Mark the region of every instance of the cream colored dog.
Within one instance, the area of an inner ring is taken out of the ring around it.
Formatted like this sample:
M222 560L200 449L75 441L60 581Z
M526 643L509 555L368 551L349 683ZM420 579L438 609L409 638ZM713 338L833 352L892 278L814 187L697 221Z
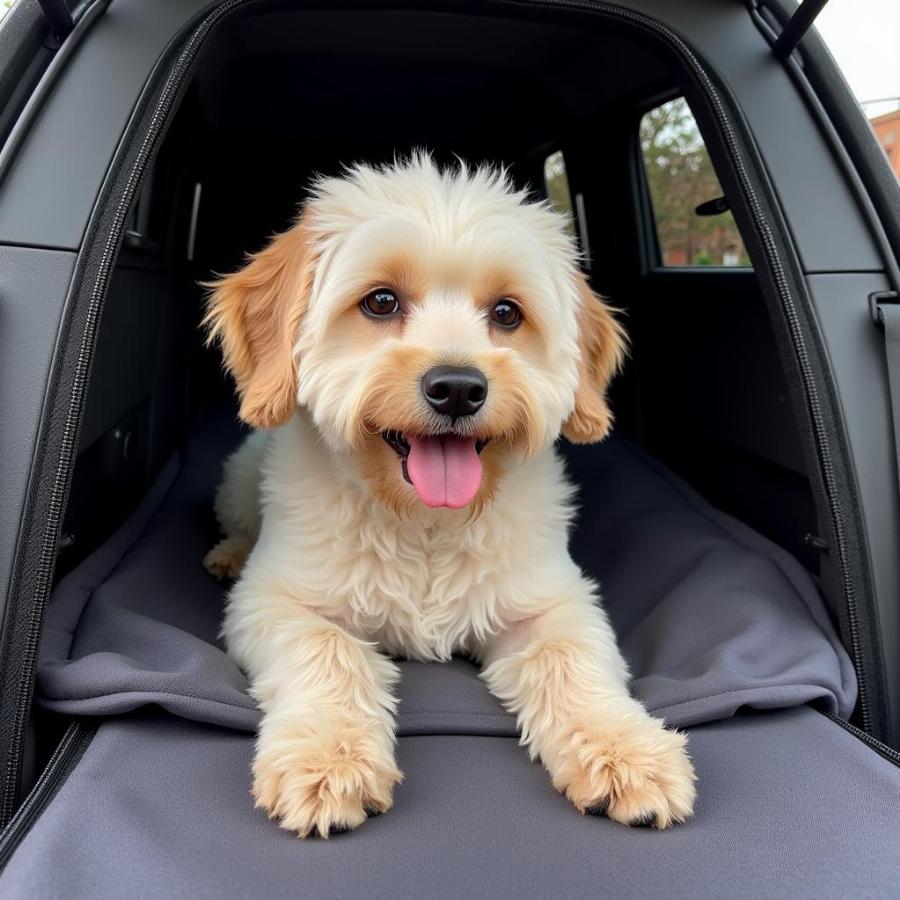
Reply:
M628 672L593 585L570 559L566 543L574 496L553 446L560 433L577 442L600 441L611 427L604 392L624 353L623 331L580 274L563 217L513 189L503 174L485 169L442 171L425 155L385 168L355 167L342 178L320 180L295 225L250 259L243 269L214 283L206 322L239 388L241 418L258 429L227 462L216 508L225 537L205 561L215 575L239 577L229 596L223 631L229 651L246 672L263 715L253 767L253 792L259 807L300 836L357 827L371 811L387 811L401 774L395 762L395 656L441 661L458 652L480 662L487 686L518 719L523 742L581 812L602 812L618 822L666 827L692 813L695 779L682 734L667 730L627 693Z

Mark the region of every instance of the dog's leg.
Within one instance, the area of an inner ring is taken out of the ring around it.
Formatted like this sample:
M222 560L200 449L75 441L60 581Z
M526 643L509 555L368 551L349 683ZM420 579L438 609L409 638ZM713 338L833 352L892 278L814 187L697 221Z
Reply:
M385 812L392 804L392 790L402 777L394 759L396 701L391 690L399 674L396 666L369 644L354 637L337 624L308 611L295 598L260 592L245 579L237 585L230 599L224 631L231 653L242 663L250 676L252 691L264 714L258 735L253 770L253 793L257 804L284 827L304 837L313 834L323 835L360 826L370 812Z
M509 710L517 715L523 741L534 758L539 756L550 773L555 787L566 794L582 813L602 813L624 824L666 827L691 815L695 794L693 769L685 748L685 736L667 729L627 692L627 670L606 617L585 588L585 597L558 603L489 640L481 650L484 681Z
M205 555L203 563L210 575L219 580L237 580L258 537L261 520L260 487L262 462L268 445L269 434L265 432L252 432L224 462L222 480L216 492L215 513L224 537Z

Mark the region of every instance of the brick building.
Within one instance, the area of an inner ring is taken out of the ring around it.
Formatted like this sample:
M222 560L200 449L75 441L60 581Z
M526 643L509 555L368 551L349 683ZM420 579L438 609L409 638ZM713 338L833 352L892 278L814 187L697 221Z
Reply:
M900 179L900 109L869 120L879 142L887 155L895 175Z

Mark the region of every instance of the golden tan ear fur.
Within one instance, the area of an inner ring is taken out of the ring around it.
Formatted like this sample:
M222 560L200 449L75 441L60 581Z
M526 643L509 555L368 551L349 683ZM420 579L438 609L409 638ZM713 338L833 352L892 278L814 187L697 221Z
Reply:
M573 412L563 426L561 434L574 443L590 443L603 440L612 425L612 415L606 403L605 394L608 384L623 363L627 349L627 338L623 327L614 317L613 312L591 289L583 275L578 275L578 288L581 300L579 315L579 341L581 352L580 374Z
M222 350L225 367L235 378L240 398L240 418L256 428L273 428L290 419L296 405L296 368L293 353L301 319L306 309L312 277L313 264L309 229L302 215L293 227L276 237L262 250L251 256L242 269L203 285L211 291L203 324L208 333L208 343L218 342Z

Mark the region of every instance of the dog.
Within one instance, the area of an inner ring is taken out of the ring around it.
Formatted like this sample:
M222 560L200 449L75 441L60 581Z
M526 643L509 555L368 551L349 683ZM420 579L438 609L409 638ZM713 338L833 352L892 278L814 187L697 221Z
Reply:
M229 652L249 677L252 695L263 713L251 772L256 804L283 827L304 837L356 828L372 813L386 812L402 775L395 762L396 657L443 662L460 653L480 663L483 682L517 720L522 742L581 813L602 813L620 823L664 828L691 815L696 781L683 734L667 729L628 694L628 672L594 585L571 560L566 544L575 493L553 448L560 434L577 443L600 441L612 425L604 391L626 354L626 337L612 310L588 287L563 216L512 185L505 172L488 167L440 167L425 153L382 167L356 165L339 177L319 178L295 223L234 272L211 283L205 325L236 382L242 420L256 429L226 462L215 506L224 537L205 559L213 575L236 579L227 600L223 634Z

